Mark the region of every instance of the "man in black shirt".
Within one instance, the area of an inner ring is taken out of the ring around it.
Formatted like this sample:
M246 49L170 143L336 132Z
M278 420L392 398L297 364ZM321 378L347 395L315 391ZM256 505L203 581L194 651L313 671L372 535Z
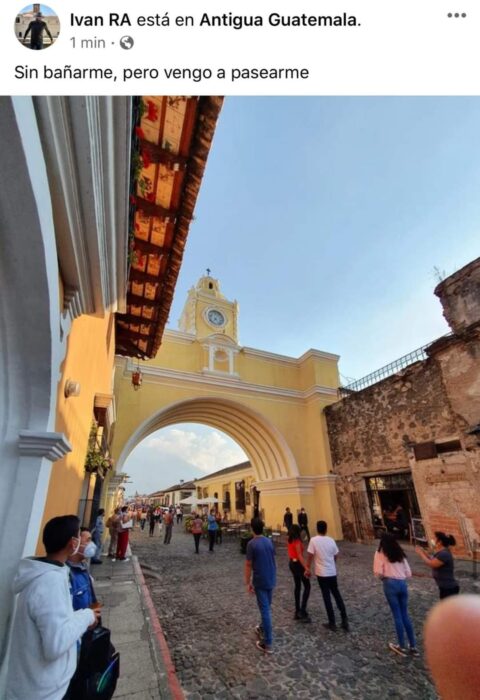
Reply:
M284 526L287 530L288 532L291 528L293 523L293 516L291 512L289 507L286 507L286 510L284 516L283 522Z
M302 507L299 514L298 515L298 524L302 532L304 530L307 536L308 540L310 540L310 535L308 525L308 517L304 508Z
M53 38L48 28L47 23L43 19L43 14L40 12L35 15L35 20L30 23L25 34L24 39L25 41L29 33L31 33L30 44L30 49L39 50L43 49L43 33L45 30L50 38L52 45L53 43Z

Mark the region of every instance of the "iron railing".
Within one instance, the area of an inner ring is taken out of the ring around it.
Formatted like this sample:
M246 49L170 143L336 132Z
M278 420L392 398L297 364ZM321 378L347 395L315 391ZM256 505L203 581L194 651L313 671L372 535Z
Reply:
M360 391L384 379L395 374L399 371L419 361L427 360L427 355L426 350L432 343L427 344L409 353L356 381L349 384L347 386L339 387L339 392L341 397L345 397L349 396L353 393Z

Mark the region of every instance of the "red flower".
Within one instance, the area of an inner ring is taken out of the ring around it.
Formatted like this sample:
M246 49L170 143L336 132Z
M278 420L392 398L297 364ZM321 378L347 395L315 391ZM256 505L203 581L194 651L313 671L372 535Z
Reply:
M129 198L130 204L135 205L137 202L136 197L134 195L130 194Z
M136 126L138 127L135 127L135 132L137 136L141 139L145 139L145 135L141 127Z
M147 100L147 104L148 112L147 111L146 119L147 119L153 122L157 121L158 117L158 109L156 105L150 100Z
M151 164L150 155L147 150L142 150L141 155L143 163L143 168L148 168Z

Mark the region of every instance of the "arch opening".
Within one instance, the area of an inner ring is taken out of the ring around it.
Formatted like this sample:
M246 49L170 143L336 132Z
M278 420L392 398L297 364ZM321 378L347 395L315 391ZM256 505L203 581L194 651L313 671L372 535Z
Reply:
M117 459L117 471L121 471L127 458L135 447L143 440L159 429L182 423L197 423L217 429L230 437L241 447L251 464L256 480L260 482L298 476L298 467L288 444L277 428L256 411L230 400L207 397L187 400L172 404L160 410L140 424L123 446L119 446L119 453Z

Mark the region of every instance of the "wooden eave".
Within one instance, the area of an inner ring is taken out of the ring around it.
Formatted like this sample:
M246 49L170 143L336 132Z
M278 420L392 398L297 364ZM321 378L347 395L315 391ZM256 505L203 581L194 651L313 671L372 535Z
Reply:
M146 359L154 357L160 347L164 330L169 314L186 242L223 98L205 97L141 97L146 107L136 131L136 143L143 158L132 199L133 215L132 260L128 277L126 314L116 314L116 354Z

